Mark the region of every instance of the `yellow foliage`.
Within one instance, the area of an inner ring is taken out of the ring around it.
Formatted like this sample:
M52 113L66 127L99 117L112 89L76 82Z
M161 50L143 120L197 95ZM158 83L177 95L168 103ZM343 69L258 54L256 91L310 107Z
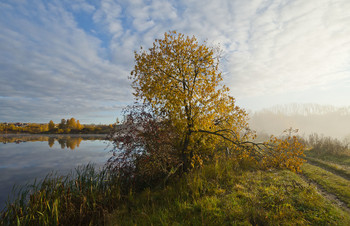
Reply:
M224 133L228 139L236 141L248 138L246 116L246 112L235 105L235 99L229 95L229 90L226 86L221 85L222 77L218 67L219 63L219 57L217 49L208 47L204 44L199 44L195 37L186 37L182 34L174 32L165 33L164 39L157 39L151 48L147 51L141 50L139 53L135 52L135 59L136 63L130 77L133 81L134 94L137 99L150 104L156 114L163 115L172 122L178 133L182 135L179 145L183 156L187 156L183 159L189 165L200 165L205 158L216 150L225 143L218 134Z
M50 130L50 131L54 129L55 129L55 125L53 121L51 119L48 125L48 130Z
M235 158L243 161L256 162L264 168L277 167L290 169L294 171L300 171L301 159L303 147L295 137L289 137L283 140L272 137L269 142L259 144L252 141L257 136L248 128L247 114L244 110L235 105L235 99L229 95L229 88L221 84L223 79L219 68L220 52L215 48L209 47L205 44L200 44L195 37L191 37L172 31L165 34L163 39L156 39L151 48L146 51L141 48L141 52L135 52L135 65L130 77L136 99L150 105L154 114L163 120L169 121L180 139L174 141L173 146L177 147L185 168L191 168L202 165L204 161L212 159L218 153L228 152L233 153Z
M284 168L289 169L294 172L301 172L300 166L306 161L301 157L305 156L303 152L304 148L303 144L299 142L296 136L288 136L284 139L279 139L272 137L267 145L274 144L271 148L263 158L261 162L261 166L266 169L267 168Z

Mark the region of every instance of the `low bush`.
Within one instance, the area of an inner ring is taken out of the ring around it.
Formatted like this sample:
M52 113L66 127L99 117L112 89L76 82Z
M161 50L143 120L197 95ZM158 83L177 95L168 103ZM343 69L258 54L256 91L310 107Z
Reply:
M321 136L315 133L310 135L308 141L307 139L307 144L311 149L312 152L319 154L328 154L339 155L350 154L349 148L347 144L335 138Z

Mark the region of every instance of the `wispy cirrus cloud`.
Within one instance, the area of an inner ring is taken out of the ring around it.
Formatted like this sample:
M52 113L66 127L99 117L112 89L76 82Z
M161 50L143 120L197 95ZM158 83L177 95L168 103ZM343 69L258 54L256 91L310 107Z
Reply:
M130 83L127 77L133 66L133 51L138 50L140 46L150 47L155 38L161 38L166 31L174 30L206 40L209 45L219 44L223 50L222 69L224 70L225 82L231 89L232 93L244 107L258 108L262 105L274 105L283 102L294 102L303 101L325 103L347 104L344 95L350 95L350 21L350 2L346 0L333 1L329 0L306 1L298 0L255 0L251 1L225 0L213 1L205 0L175 1L171 0L131 1L116 0L72 1L7 1L0 2L0 121L21 121L31 119L38 122L44 113L46 118L75 114L76 118L83 117L92 122L108 121L120 112L120 107L132 102ZM328 92L331 98L323 93Z
M249 28L245 25L239 30L247 29L243 40L239 40L240 47L236 53L231 55L230 68L231 73L237 75L232 80L232 86L244 86L245 90L238 90L243 95L250 95L266 93L277 93L289 90L302 90L317 86L325 86L333 81L341 82L350 79L349 66L349 38L350 32L349 28L350 23L345 12L350 6L346 1L339 2L329 1L290 1L284 4L272 2L264 7L260 7L266 10L256 12L248 16Z

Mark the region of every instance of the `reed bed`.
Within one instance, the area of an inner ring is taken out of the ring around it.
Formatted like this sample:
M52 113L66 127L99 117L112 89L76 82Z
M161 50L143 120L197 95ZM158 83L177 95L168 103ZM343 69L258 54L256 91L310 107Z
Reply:
M7 202L6 206L1 213L0 225L77 225L98 224L104 221L105 214L110 210L115 208L116 204L120 198L120 184L117 176L112 174L110 170L105 167L99 171L92 164L78 168L66 176L59 176L53 172L44 179L31 185L23 186L14 190L15 200Z

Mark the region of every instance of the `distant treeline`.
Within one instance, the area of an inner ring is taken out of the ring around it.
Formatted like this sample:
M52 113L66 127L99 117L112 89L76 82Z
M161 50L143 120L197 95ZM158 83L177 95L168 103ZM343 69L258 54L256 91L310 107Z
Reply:
M43 134L108 134L114 128L115 124L104 125L84 124L80 124L80 122L74 118L68 119L61 119L61 122L57 124L52 121L51 119L49 123L0 123L0 134L15 133L20 133Z
M36 141L45 142L49 142L47 143L51 148L56 140L59 144L61 144L62 148L66 147L72 149L74 149L72 144L74 144L79 147L80 142L83 140L106 140L107 138L106 134L10 134L4 135L4 134L0 136L0 143L11 143L34 142L38 142ZM62 145L64 143L68 145L62 146Z

